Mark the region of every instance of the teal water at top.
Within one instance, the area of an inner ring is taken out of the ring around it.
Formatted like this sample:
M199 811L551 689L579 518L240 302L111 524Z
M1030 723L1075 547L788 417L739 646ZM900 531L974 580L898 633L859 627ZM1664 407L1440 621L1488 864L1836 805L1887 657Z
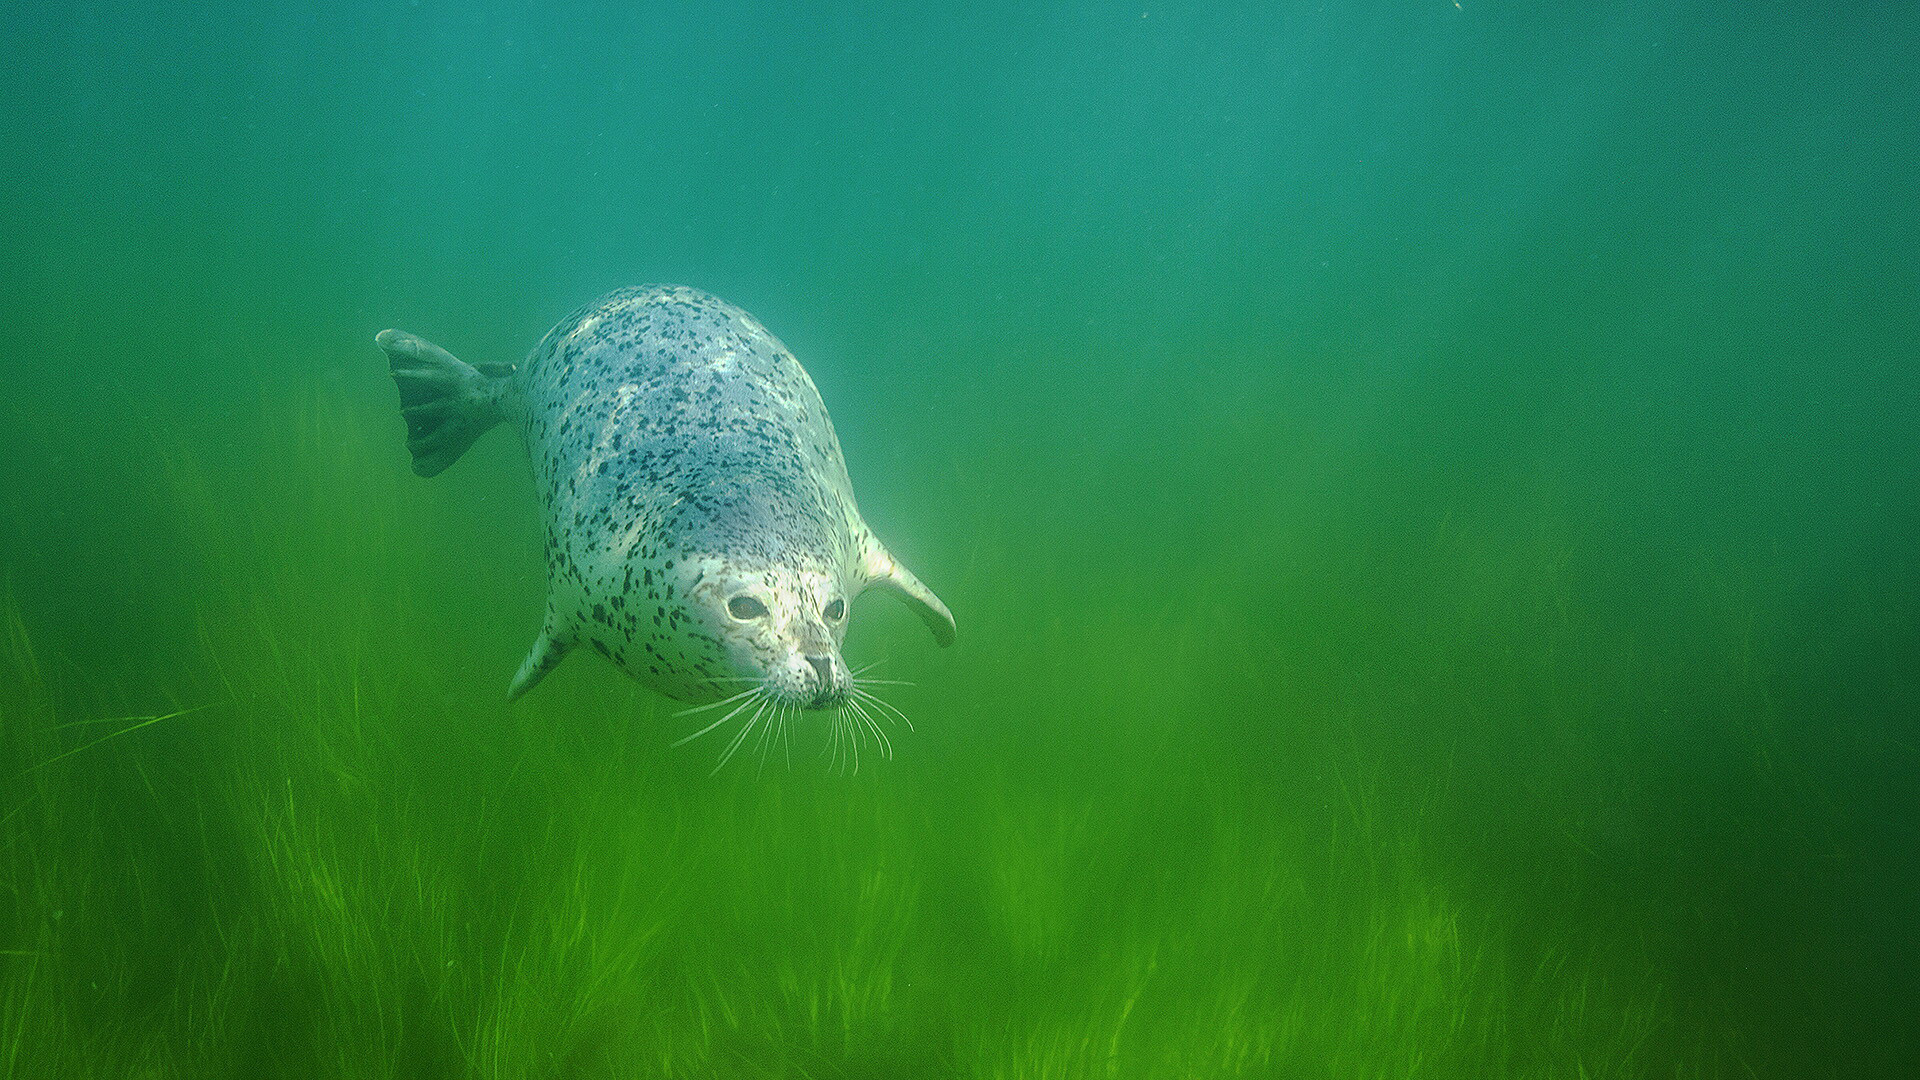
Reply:
M895 741L926 773L1015 779L1036 753L1064 807L1152 767L1109 744L1158 731L1229 820L1255 822L1313 783L1328 745L1387 790L1432 809L1422 866L1537 960L1608 926L1645 953L1637 976L1673 1045L1713 1045L1726 1075L1894 1075L1915 1060L1920 607L1920 364L1920 10L1904 4L1591 3L509 4L14 4L0 15L0 322L7 330L1 381L0 584L76 716L161 713L206 648L209 596L293 579L395 605L439 651L389 675L501 688L538 622L540 564L531 490L516 446L496 432L441 480L413 481L374 333L400 326L473 361L516 361L561 314L613 287L652 281L696 285L752 311L809 367L839 428L861 504L882 538L955 608L962 646L947 657L886 600L866 600L854 641L906 668L930 729ZM1151 881L1194 841L1175 825L1114 845ZM576 657L570 709L629 693ZM189 542L203 511L233 525L204 549Z

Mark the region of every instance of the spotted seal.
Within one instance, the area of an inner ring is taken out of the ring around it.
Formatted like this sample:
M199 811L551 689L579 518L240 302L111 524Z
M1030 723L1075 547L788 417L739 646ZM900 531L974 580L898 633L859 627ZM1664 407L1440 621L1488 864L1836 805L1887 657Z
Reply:
M551 329L520 365L469 365L419 337L391 329L377 335L398 388L415 473L429 477L441 473L497 422L517 426L531 460L544 512L548 591L543 628L508 689L509 700L523 696L580 643L589 645L639 681L672 698L702 705L753 692L776 704L808 709L837 708L855 688L840 648L855 597L870 586L886 587L902 595L944 647L956 629L948 608L880 544L858 511L837 436L815 385L791 352L745 310L693 288L661 285L618 289L573 312Z

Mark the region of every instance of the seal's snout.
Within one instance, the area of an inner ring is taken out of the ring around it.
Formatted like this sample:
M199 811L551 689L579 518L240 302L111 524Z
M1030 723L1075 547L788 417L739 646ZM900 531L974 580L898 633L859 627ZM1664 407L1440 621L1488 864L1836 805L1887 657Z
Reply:
M844 668L834 655L806 655L805 659L813 674L810 699L807 704L809 708L820 709L832 707L845 697L850 680L844 673Z

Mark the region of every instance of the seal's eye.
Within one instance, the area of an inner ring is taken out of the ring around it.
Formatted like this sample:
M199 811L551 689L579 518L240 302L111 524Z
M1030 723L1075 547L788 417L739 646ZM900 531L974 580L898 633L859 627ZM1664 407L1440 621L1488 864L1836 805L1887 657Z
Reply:
M836 598L827 604L824 610L825 617L830 621L837 622L845 615L845 604L843 600Z
M769 613L765 604L754 597L742 595L730 599L727 606L730 615L737 620L746 621L764 617Z

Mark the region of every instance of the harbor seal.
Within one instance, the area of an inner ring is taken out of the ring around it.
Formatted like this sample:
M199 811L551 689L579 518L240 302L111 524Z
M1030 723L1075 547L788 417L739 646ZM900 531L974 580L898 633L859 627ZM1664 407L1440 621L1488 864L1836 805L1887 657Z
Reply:
M809 375L782 344L746 311L695 288L659 285L618 289L574 311L551 329L520 365L469 365L421 338L392 329L377 335L397 384L415 473L428 478L446 469L492 426L504 421L520 429L544 508L548 590L543 628L507 689L510 701L526 693L578 645L587 644L639 681L677 700L708 706L739 698L804 709L837 708L858 692L840 650L856 596L872 586L902 595L944 647L955 639L955 620L944 603L888 553L859 513L833 424Z

